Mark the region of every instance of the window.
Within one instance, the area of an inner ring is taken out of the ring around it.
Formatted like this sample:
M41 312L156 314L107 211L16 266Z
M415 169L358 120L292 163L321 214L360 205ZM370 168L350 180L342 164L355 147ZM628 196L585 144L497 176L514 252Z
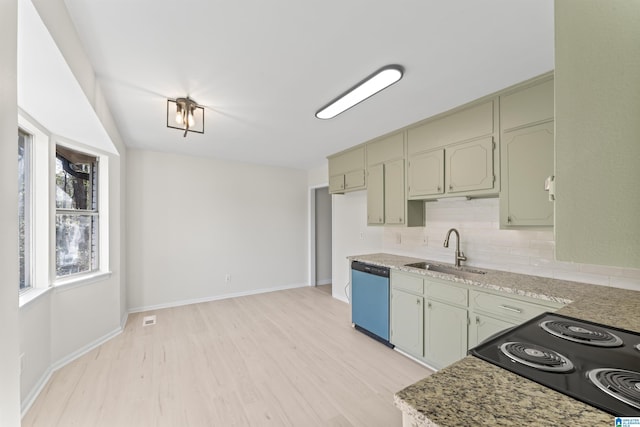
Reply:
M19 290L23 291L31 288L31 193L30 189L31 149L32 136L29 134L19 129L18 134L18 209L19 239L18 243L19 253Z
M55 221L56 233L56 278L64 277L75 274L92 272L98 269L98 239L99 233L98 186L98 158L58 145L56 149L56 217Z

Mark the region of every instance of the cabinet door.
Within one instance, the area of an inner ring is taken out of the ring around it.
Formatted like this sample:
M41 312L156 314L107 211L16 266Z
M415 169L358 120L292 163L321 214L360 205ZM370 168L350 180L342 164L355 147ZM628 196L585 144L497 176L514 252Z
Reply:
M469 349L478 345L491 336L499 332L516 325L515 323L497 319L480 314L471 313L471 321L469 327L469 343L468 345Z
M445 155L446 191L450 193L466 192L492 189L494 186L494 174L493 155L494 145L492 137L481 139L447 147Z
M329 191L330 193L339 192L343 190L344 190L345 176L342 174L338 175L332 176L329 179Z
M424 347L425 359L439 369L465 357L467 353L468 321L468 313L466 309L435 301L427 300L427 305L425 308Z
M405 204L404 165L404 160L400 159L395 161L384 164L384 215L386 224L404 224L405 220Z
M344 185L345 190L351 190L365 187L365 172L363 168L362 170L358 170L346 173L344 178L345 182L345 187Z
M444 149L439 149L414 155L409 159L408 172L408 197L417 197L429 195L444 194Z
M520 226L553 226L553 202L549 201L548 193L544 188L544 182L547 177L553 174L554 162L554 142L553 121L504 133L502 141L502 189L500 201L501 227Z
M390 342L402 350L414 356L419 357L423 357L423 317L424 313L423 308L424 298L416 295L392 288L391 309L391 337Z
M385 215L384 208L384 165L382 164L368 167L367 206L367 224L383 224Z

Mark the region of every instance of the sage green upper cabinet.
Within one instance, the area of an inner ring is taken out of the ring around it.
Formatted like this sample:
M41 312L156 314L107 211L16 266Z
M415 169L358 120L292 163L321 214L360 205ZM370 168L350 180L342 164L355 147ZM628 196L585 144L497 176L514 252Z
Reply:
M502 141L502 189L500 197L500 223L502 228L533 226L553 226L553 202L549 200L549 196L544 185L545 179L553 174L554 142L553 121L518 129L504 134Z
M384 224L385 220L385 212L384 207L385 203L384 192L385 185L384 174L384 163L367 167L367 179L368 183L367 188L367 223L371 225L376 224Z
M385 220L386 224L405 224L405 184L404 159L399 159L394 161L386 163L384 166L385 170L384 191Z
M552 76L547 76L500 96L501 160L500 228L523 228L535 226L552 227L554 218L554 208L544 184L547 177L553 175L554 153L554 83Z
M554 227L556 260L562 261L634 268L640 268L640 189L640 98L638 94L640 70L640 8L637 1L572 0L555 2L555 219Z
M360 190L365 188L365 146L359 146L328 157L329 179L329 192L333 194L340 194L351 191Z
M446 189L447 193L467 193L493 189L495 180L494 169L494 146L493 137L488 137L447 147L445 151L445 175Z
M496 194L498 190L495 180L498 155L495 144L497 124L497 98L492 98L430 120L407 130L408 174L408 199L430 199L439 197L468 195L475 196Z
M400 132L390 136L367 143L366 147L367 153L367 170L368 176L367 199L367 222L371 225L381 224L398 225L405 224L405 211L406 207L405 188L404 147L404 132Z
M408 194L409 198L443 194L444 192L444 149L437 149L416 154L409 159L408 164Z

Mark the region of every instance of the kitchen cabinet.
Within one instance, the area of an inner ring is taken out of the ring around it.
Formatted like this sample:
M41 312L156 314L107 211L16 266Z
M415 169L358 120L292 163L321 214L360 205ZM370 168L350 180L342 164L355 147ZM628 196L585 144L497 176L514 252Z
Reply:
M562 307L562 304L550 301L541 302L541 300L534 301L530 298L520 296L514 297L508 296L502 293L474 290L470 290L470 301L469 348L474 347L490 336L509 327L518 325L542 313L555 311Z
M419 358L423 358L423 339L424 315L423 278L418 275L400 272L396 270L391 270L391 333L390 342L399 349L415 357Z
M367 224L371 225L384 224L385 220L384 203L385 205L384 190L385 186L384 173L384 163L367 167L367 179L368 183L367 190Z
M366 185L365 176L365 146L359 146L328 157L329 179L329 192L332 194L342 194L346 192L360 190L364 189Z
M423 357L423 336L424 314L423 307L425 299L421 296L409 293L396 288L392 288L391 305L392 303L391 316L391 343L412 356L419 357Z
M555 256L558 261L636 268L640 268L640 225L637 214L640 210L640 119L640 98L638 94L638 77L640 73L640 56L637 52L640 45L640 9L637 2L584 0L579 2L555 2L555 215Z
M425 358L430 365L438 369L445 367L452 363L465 357L467 352L467 330L468 316L466 308L458 307L433 300L428 299L425 311Z
M438 369L464 357L467 350L468 318L467 314L468 290L465 286L446 282L416 274L393 270L391 276L392 297L391 302L391 342L401 350Z
M366 145L367 153L367 224L372 225L401 225L406 224L412 226L416 225L420 226L424 225L424 217L423 210L408 209L405 195L404 132L400 132L384 138L370 142ZM412 216L411 220L407 222L407 210Z
M535 226L553 227L553 202L549 200L549 194L545 189L545 179L553 174L554 150L554 140L553 121L527 127L504 133L502 141L502 190L500 196L500 228L509 228Z
M466 356L468 337L468 287L431 278L424 278L426 302L424 318L424 358L428 364L438 369L442 368Z
M472 196L483 196L497 194L498 190L496 183L498 154L496 147L497 109L499 105L495 97L457 110L408 129L407 136L408 169L407 173L408 187L408 198L413 200L465 195Z
M444 149L436 149L414 155L408 162L408 198L414 198L435 195L439 195L444 193Z
M468 348L470 349L478 345L488 338L497 333L518 324L495 318L478 313L470 312L469 314L470 319L468 337Z
M493 189L495 180L494 167L494 154L495 146L493 136L481 139L454 145L445 149L445 184L447 193L467 193Z
M547 76L500 96L501 138L501 161L500 228L553 227L554 208L544 185L545 179L553 174L554 154L554 113L553 96L554 84L552 76Z

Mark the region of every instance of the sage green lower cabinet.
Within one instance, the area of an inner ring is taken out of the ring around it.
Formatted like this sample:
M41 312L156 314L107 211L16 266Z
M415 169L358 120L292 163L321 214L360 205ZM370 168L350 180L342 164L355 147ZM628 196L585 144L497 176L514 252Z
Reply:
M469 331L468 336L469 340L468 345L469 349L473 348L491 336L499 332L516 325L516 323L514 323L498 319L481 314L471 312L469 313L470 317Z
M408 354L420 358L423 356L423 319L424 313L423 309L424 301L424 297L400 290L396 288L392 288L391 297L391 343Z
M465 357L467 353L468 315L467 309L436 301L428 300L425 310L424 344L425 352L425 358L430 365L438 369L442 368Z

